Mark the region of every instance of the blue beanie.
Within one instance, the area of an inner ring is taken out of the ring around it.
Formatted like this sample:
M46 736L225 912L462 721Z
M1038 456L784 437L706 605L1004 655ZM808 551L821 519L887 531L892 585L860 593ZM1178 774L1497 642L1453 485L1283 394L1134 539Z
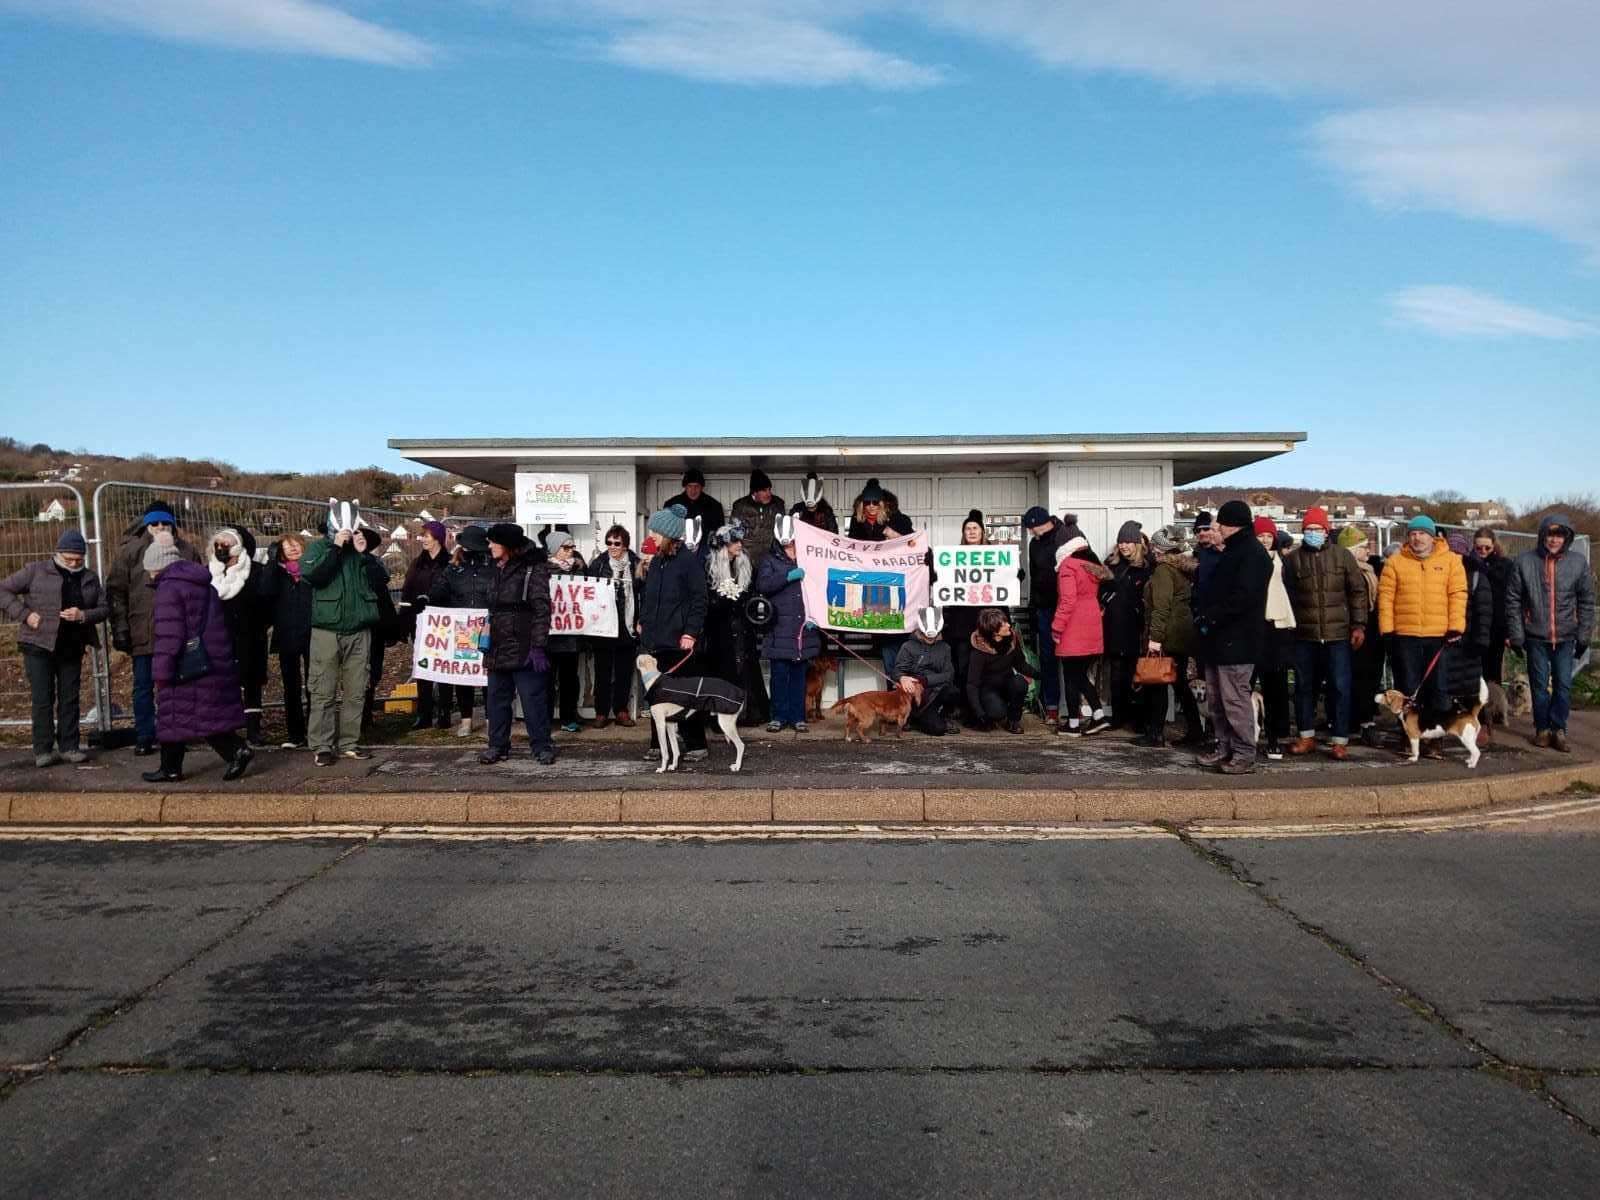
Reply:
M676 540L682 540L685 529L685 519L679 510L679 505L669 509L660 510L651 515L647 523L648 530L658 535Z
M1022 523L1025 528L1031 529L1045 524L1051 519L1048 511L1041 506L1030 507L1023 515Z
M158 508L152 508L145 513L143 519L145 525L147 526L153 522L160 522L176 526L176 519L170 511Z
M1421 530L1437 537L1437 527L1433 519L1425 514L1418 514L1411 519L1406 527L1408 531Z
M68 529L61 534L56 545L57 552L63 553L86 554L87 550L86 541L82 533L75 529Z

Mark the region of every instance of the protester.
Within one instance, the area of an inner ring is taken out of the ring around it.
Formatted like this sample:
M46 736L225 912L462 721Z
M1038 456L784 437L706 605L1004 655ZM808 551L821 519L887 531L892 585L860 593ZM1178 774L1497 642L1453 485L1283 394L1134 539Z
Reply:
M1570 518L1562 514L1549 514L1540 521L1537 547L1519 555L1509 582L1507 597L1510 645L1526 652L1535 728L1534 745L1570 753L1566 730L1570 709L1570 690L1575 664L1587 651L1595 625L1595 586L1589 562L1573 550L1574 532Z
M1098 603L1099 588L1110 579L1110 570L1094 561L1086 539L1075 535L1058 546L1055 553L1056 608L1049 618L1055 656L1063 675L1062 707L1066 721L1056 727L1058 732L1071 737L1094 735L1111 727L1091 678L1096 659L1104 652L1104 627Z
M532 756L541 765L552 765L557 758L550 734L550 708L545 694L551 665L547 650L551 614L549 568L518 524L496 523L485 532L495 573L488 605L488 647L482 656L487 678L485 709L487 721L487 746L478 759L486 766L509 758L514 698L519 700Z
M761 656L768 661L771 678L771 718L765 729L773 734L788 726L801 733L808 732L805 710L805 687L808 663L820 654L820 638L816 627L806 619L803 592L804 570L797 565L797 549L792 528L797 518L791 518L776 528L774 544L760 563L756 579L756 590L770 600L775 617L762 638Z
M1144 732L1133 743L1153 748L1165 746L1169 692L1174 694L1185 723L1185 735L1177 744L1184 747L1197 746L1204 740L1198 707L1188 680L1188 667L1196 642L1191 606L1192 578L1196 561L1184 553L1182 543L1164 530L1157 530L1150 538L1152 569L1143 596L1144 621L1143 644L1147 654L1172 657L1177 677L1172 685L1145 686Z
M253 748L264 745L262 730L262 698L266 677L266 653L270 616L261 599L260 576L255 559L256 545L254 537L247 528L221 527L211 535L211 555L207 562L213 586L222 602L223 613L239 670L245 715L246 740Z
M1021 719L1029 686L1036 673L1029 664L1006 613L996 607L978 610L976 626L969 636L964 674L957 676L964 681L968 707L978 727L986 729L1001 725L1012 734L1022 733ZM948 623L944 634L950 635Z
M1450 666L1458 672L1459 677L1451 694L1464 697L1477 690L1478 681L1483 677L1484 660L1492 637L1495 618L1495 602L1493 584L1487 577L1467 535L1453 530L1445 539L1448 549L1461 559L1467 582L1467 628L1460 647L1461 654L1447 654ZM1486 723L1479 726L1478 742L1481 746L1490 740L1490 726Z
M729 514L730 523L742 527L744 534L744 549L754 564L762 561L773 544L775 521L787 512L784 500L774 494L772 482L765 472L757 468L751 472L747 494L734 502Z
M1485 582L1490 588L1492 611L1487 640L1482 646L1482 671L1485 679L1498 685L1503 683L1504 652L1509 640L1509 613L1508 596L1510 580L1515 568L1512 560L1503 553L1493 528L1485 526L1474 532L1471 555L1464 560L1469 572L1469 594Z
M1037 645L1040 681L1040 698L1046 723L1053 727L1058 723L1060 700L1060 672L1052 627L1057 609L1057 550L1066 540L1063 523L1053 518L1042 506L1033 506L1023 514L1022 523L1029 533L1027 564L1030 592L1029 599Z
M378 619L372 627L367 664L367 678L363 694L361 730L363 738L370 733L374 723L377 691L385 666L385 653L388 646L413 637L416 616L399 614L391 596L389 570L380 555L382 535L372 526L360 526L355 530L354 543L358 551L377 605Z
M0 611L7 620L20 623L16 637L31 695L32 744L36 767L45 768L65 760L76 765L89 759L80 742L80 698L82 659L85 648L98 645L96 626L110 615L110 602L97 575L85 566L86 542L80 530L68 529L59 536L52 559L34 562L0 582Z
M604 728L614 719L619 726L632 727L635 723L631 713L634 671L638 650L636 635L640 586L638 578L639 558L630 548L631 536L621 524L610 526L604 535L605 554L596 555L589 568L590 577L609 582L613 590L617 619L618 636L608 639L591 639L594 649L595 728Z
M405 614L407 639L416 642L419 617L429 602L430 592L450 564L446 546L448 531L439 520L424 523L418 536L421 551L408 565L401 588L400 602ZM413 681L416 689L416 714L411 729L450 728L453 685L418 678Z
M1304 515L1301 547L1282 561L1295 622L1294 662L1297 739L1288 749L1292 755L1306 755L1316 750L1316 711L1319 692L1325 695L1325 710L1329 727L1329 754L1336 759L1346 759L1351 727L1353 672L1352 654L1364 647L1369 606L1367 581L1353 553L1330 538L1331 524L1326 508L1312 505Z
M723 505L705 492L705 478L699 467L690 467L682 477L682 491L667 501L662 509L667 510L677 507L681 509L686 519L700 518L702 529L709 532L727 523Z
M945 624L943 636L951 648L956 679L961 687L963 716L966 721L977 726L982 726L987 723L980 711L971 707L969 691L966 686L968 675L968 662L972 652L972 637L976 630L981 609L976 606L952 606L944 609ZM963 545L983 545L989 542L983 514L980 510L972 509L961 525L959 543ZM937 580L939 572L931 566L930 550L930 583Z
M379 620L378 600L366 562L350 529L330 530L310 545L301 560L303 578L312 586L312 626L308 671L310 702L308 736L317 766L332 766L338 754L355 759L369 759L372 754L358 745L375 627Z
M226 763L222 779L229 782L243 776L254 754L238 733L245 723L238 671L221 601L206 567L183 557L175 544L153 540L142 561L154 591L152 671L157 689L157 737L160 747L159 767L140 776L147 783L182 782L187 741L204 739Z
M1362 639L1351 638L1351 729L1361 729L1364 737L1371 736L1374 729L1377 706L1376 698L1382 679L1384 660L1384 641L1378 630L1378 568L1384 560L1370 553L1370 540L1361 529L1352 525L1339 531L1337 544L1351 553L1361 575L1366 599L1366 617Z
M1271 761L1283 758L1283 743L1288 739L1291 714L1289 674L1293 665L1296 619L1284 580L1284 557L1276 524L1269 517L1255 517L1253 527L1258 543L1267 551L1271 568L1263 637L1252 685L1259 683L1262 692L1265 723L1265 754Z
M904 640L897 652L893 668L888 674L889 682L912 695L913 709L910 720L911 726L930 736L942 736L948 732L947 711L958 705L959 699L950 647L942 638L943 624L942 611L934 606L917 610L912 636Z
M643 651L654 656L663 674L696 675L693 660L704 634L708 601L707 576L700 563L683 544L686 516L682 509L668 508L653 513L646 524L650 534L641 568L644 573L644 587L639 607L640 643ZM685 760L702 761L707 755L704 720L699 714L684 714L678 727ZM652 721L652 750L659 750Z
M832 506L823 496L823 482L814 471L806 475L802 490L802 498L791 508L791 513L804 523L834 534L839 532L838 522Z
M549 636L546 651L552 664L549 682L552 686L546 700L553 723L559 705L561 729L567 733L578 733L582 727L579 717L580 689L579 657L581 649L579 635L562 633ZM550 575L586 575L588 566L577 550L573 536L568 532L557 530L546 535L545 540Z
M894 493L883 488L877 478L870 478L856 498L846 534L849 538L860 541L877 542L910 535L914 531L910 519L899 511L897 498ZM893 675L895 662L901 647L907 640L904 635L878 635L874 639L886 676Z
M758 640L746 616L746 602L753 593L759 559L749 550L750 533L738 517L712 535L707 559L708 607L701 658L708 672L742 689L746 702L738 717L739 726L765 725L771 710L761 672ZM775 525L784 519L781 513L773 518Z
M1111 707L1110 728L1123 727L1138 730L1141 724L1139 708L1134 699L1133 680L1135 664L1144 645L1144 594L1153 569L1141 524L1130 519L1119 528L1115 550L1104 561L1111 577L1101 584L1099 593L1104 627L1104 659L1110 690Z
M200 553L180 534L172 506L164 501L152 500L139 520L123 534L106 581L111 610L110 623L113 647L131 656L133 671L132 699L135 730L135 756L156 754L156 700L151 658L154 644L154 590L148 586L143 560L147 548L158 539L172 542L182 559L200 563Z
M1467 582L1462 562L1438 536L1434 521L1421 513L1408 522L1406 542L1399 551L1391 555L1379 579L1380 632L1390 640L1390 660L1396 688L1425 708L1449 711L1453 696L1464 693L1465 688L1452 664L1444 663L1446 645L1460 645L1467 627Z
M484 527L477 525L468 525L458 531L452 561L435 580L427 594L428 605L452 608L487 609L494 585L497 569L489 559L489 544ZM454 685L455 707L461 718L455 736L463 738L470 737L474 728L473 717L477 688L466 684Z
M305 683L307 679L312 625L312 588L301 572L305 543L299 535L290 533L281 537L263 574L262 601L272 607L270 651L277 656L285 706L286 739L282 744L283 749L305 749L307 744Z
M1222 551L1205 582L1196 615L1200 657L1204 664L1208 707L1217 744L1215 751L1197 756L1196 763L1234 776L1253 772L1257 750L1256 727L1250 683L1266 637L1268 593L1274 574L1273 562L1255 535L1250 508L1237 498L1221 505L1214 525L1222 540Z

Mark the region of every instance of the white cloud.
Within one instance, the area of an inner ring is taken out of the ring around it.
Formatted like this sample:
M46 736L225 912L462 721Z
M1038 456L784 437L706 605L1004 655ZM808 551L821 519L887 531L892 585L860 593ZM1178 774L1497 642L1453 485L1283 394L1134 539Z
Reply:
M166 39L247 49L306 54L396 66L422 66L436 57L433 48L422 39L361 19L319 0L0 0L0 7L68 20L129 29Z
M1448 285L1420 285L1401 290L1387 298L1395 319L1399 323L1416 325L1448 337L1487 337L1491 338L1532 337L1557 340L1585 338L1600 335L1600 327L1590 322L1559 316L1514 303L1472 288Z

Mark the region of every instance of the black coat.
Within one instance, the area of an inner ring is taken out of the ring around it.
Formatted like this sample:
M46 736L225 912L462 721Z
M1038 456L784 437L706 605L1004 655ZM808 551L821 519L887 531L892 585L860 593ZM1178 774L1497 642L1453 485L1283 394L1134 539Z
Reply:
M1250 528L1242 528L1228 538L1210 574L1196 612L1196 625L1200 643L1200 660L1217 666L1252 665L1261 660L1266 624L1267 593L1272 574L1272 561Z
M262 567L261 590L263 601L271 606L272 618L271 651L281 655L308 655L310 646L313 586L303 578L292 577L282 563L281 550L276 551L274 561Z
M402 583L400 599L409 606L406 611L406 618L413 627L420 613L429 601L433 585L449 568L449 556L442 548L437 554L431 556L424 550L409 564ZM387 580L384 585L387 590Z
M1144 595L1146 586L1153 571L1153 565L1149 560L1137 565L1114 554L1107 564L1112 576L1100 585L1099 596L1102 607L1105 654L1120 656L1137 656L1143 648L1143 636L1145 621Z
M1462 559L1468 582L1468 617L1464 640L1480 652L1492 644L1496 612L1504 612L1502 589L1502 602L1497 605L1492 579L1481 561L1469 554Z
M910 518L897 510L885 511L883 523L874 524L854 516L849 521L846 536L854 540L870 542L876 542L909 535L915 531Z
M1028 572L1031 579L1030 592L1030 607L1045 610L1053 616L1058 600L1056 549L1067 540L1063 523L1057 519L1051 529L1044 534L1031 537L1028 544Z
M707 540L716 529L727 523L724 506L707 492L703 491L698 501L692 501L682 492L667 500L662 508L670 508L676 505L682 507L689 518L698 517L702 518L703 532Z
M488 606L490 645L484 659L485 669L508 671L522 669L532 648L546 646L549 639L550 607L549 567L526 550L497 566Z
M464 554L461 563L450 565L436 577L427 594L428 604L459 608L487 608L493 591L497 569L487 554Z
M970 648L966 678L962 681L969 706L974 714L984 713L981 698L985 692L1003 696L1005 684L1013 674L1020 674L1031 679L1036 677L1036 672L1028 663L1019 640L1014 634L1003 647L997 648L974 633L967 642Z
M1489 585L1492 611L1488 625L1490 645L1504 645L1509 635L1509 623L1507 597L1510 578L1516 566L1511 559L1497 552L1485 560L1480 560L1474 555L1470 555L1463 561L1469 576L1469 615L1476 612L1476 591L1484 582ZM1477 584L1473 580L1474 563L1481 574Z
M378 613L378 621L374 628L374 645L379 647L395 644L412 636L417 615L415 610L409 610L402 616L398 611L390 591L390 580L388 568L378 556L371 552L361 552L362 565L374 594Z
M642 646L649 649L675 646L685 634L699 640L703 635L708 604L708 585L704 563L700 558L680 545L671 555L655 555L645 576L643 592L638 607Z

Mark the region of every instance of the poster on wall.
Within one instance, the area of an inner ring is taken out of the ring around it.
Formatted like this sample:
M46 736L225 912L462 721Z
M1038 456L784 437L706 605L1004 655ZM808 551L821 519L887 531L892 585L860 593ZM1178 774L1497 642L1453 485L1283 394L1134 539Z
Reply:
M795 528L798 566L804 570L803 591L807 619L829 630L875 633L905 633L911 628L909 614L928 603L927 537L921 532L880 542L855 541L797 521Z
M591 518L588 474L564 474L518 471L515 480L515 520L531 536L545 524L576 526L587 524Z
M486 686L480 639L487 626L488 615L486 609L430 607L418 615L414 648L412 677L416 679L470 686Z
M613 638L617 636L618 624L614 588L610 581L575 575L551 575L550 580L551 611L550 634Z
M930 603L942 607L991 606L1005 608L1020 605L1019 545L954 545L934 547L934 577L930 587Z

